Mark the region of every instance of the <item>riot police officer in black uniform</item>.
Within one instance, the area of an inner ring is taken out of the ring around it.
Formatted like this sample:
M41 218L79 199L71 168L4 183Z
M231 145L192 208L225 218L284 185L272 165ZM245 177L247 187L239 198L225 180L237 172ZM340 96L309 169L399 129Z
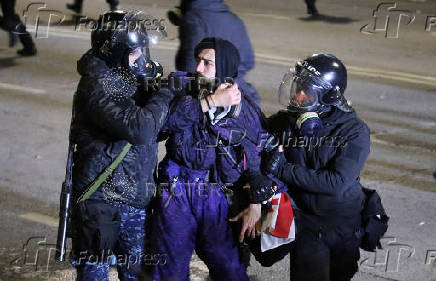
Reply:
M138 85L138 81L159 76L159 65L151 60L148 48L149 38L146 28L147 16L140 12L131 11L127 12L109 12L100 16L98 28L91 33L92 48L78 61L77 66L81 78L73 102L72 140L76 145L72 178L73 183L72 242L72 264L77 268L78 280L108 280L109 267L114 256L117 260L118 276L120 280L138 280L144 266L145 222L145 209L154 193L153 173L157 162L157 135L166 117L173 92L163 88L156 92L148 92ZM94 192L91 187L98 177L107 172L108 176ZM106 170L121 155L122 151L128 152L112 170Z
M292 281L305 281L350 280L358 269L359 249L361 238L361 213L364 201L364 196L359 176L369 152L370 142L369 128L358 117L343 95L347 85L347 70L339 59L329 54L317 54L296 63L295 71L286 74L279 91L289 97L287 110L279 112L269 118L269 130L280 138L282 146L265 156L262 165L263 171L274 175L288 185L288 191L294 202L294 210L297 232L295 241L291 245L291 256L290 269Z
M0 0L1 7L2 9L3 17L0 17L0 27L5 31L9 32L9 37L10 41L9 46L12 47L16 44L16 36L18 36L24 48L16 52L22 56L31 56L36 55L37 51L34 43L29 32L27 32L25 26L21 21L19 17L15 12L15 0Z

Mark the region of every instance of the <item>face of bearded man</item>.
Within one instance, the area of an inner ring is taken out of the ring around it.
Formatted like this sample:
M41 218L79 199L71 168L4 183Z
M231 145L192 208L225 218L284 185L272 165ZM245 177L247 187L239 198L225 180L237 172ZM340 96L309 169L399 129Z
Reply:
M215 57L215 50L213 49L205 49L200 52L196 58L197 62L196 71L200 76L201 77L206 78L211 81L215 78L216 74Z

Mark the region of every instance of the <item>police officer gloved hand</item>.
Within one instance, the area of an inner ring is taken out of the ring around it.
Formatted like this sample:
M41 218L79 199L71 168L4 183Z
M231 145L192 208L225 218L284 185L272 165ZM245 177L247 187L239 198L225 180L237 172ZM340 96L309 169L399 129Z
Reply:
M275 176L279 176L281 174L281 170L284 165L288 163L284 155L282 146L279 146L278 149L272 151L264 154L262 158L261 166L262 170L265 174L271 174Z
M251 195L252 203L257 204L261 203L268 200L269 199L274 195L275 191L274 184L272 180L267 177L267 176L260 173L256 174L250 175L250 179L249 182Z

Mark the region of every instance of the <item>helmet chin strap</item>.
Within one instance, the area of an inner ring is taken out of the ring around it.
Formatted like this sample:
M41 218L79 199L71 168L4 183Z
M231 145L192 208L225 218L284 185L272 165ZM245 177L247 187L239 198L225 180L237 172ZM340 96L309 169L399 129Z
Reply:
M316 111L318 114L322 116L323 115L326 113L330 112L332 108L332 106L328 105L320 105Z
M340 110L344 112L352 112L354 110L352 106L351 107L351 102L349 102L346 98L342 96L341 100L339 101L338 105L335 106Z

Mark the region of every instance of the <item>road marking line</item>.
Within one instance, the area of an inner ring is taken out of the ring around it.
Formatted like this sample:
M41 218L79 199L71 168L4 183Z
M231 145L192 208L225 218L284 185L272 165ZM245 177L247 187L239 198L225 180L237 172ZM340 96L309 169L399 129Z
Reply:
M34 94L42 94L46 93L46 91L41 89L37 89L28 87L22 86L6 83L0 82L0 88L12 90L22 91L27 92Z
M291 19L291 17L282 16L269 14L265 14L251 13L239 12L238 14L242 16L260 17L265 18L280 20L290 21Z
M395 71L389 71L353 66L347 66L348 72L355 75L373 78L380 78L393 80L434 87L436 86L436 77L419 75ZM255 55L257 62L265 63L290 67L294 65L297 60L296 58L289 58L266 53L262 53L256 52ZM59 37L78 39L83 39L90 40L90 32L82 32L67 30L64 28L59 28L51 27L49 33ZM162 41L158 44L150 47L163 50L177 50L178 43L174 42Z
M374 78L381 78L407 82L415 84L420 84L430 86L436 86L436 77L418 75L407 73L391 71L386 71L380 70L361 67L351 66L347 66L347 69L350 74ZM256 58L257 62L260 62L291 67L296 63L297 59L295 58L288 58L280 57L272 55L260 53L256 53Z
M27 213L20 215L19 216L19 217L27 220L39 223L52 227L57 228L58 226L58 220L52 217L44 215L38 213L30 212L31 213Z
M90 33L85 34L83 33L78 32L74 33L70 33L54 31L52 31L51 30L50 35L54 35L60 37L72 39L79 39L90 40ZM47 38L39 38L42 39L49 39Z

